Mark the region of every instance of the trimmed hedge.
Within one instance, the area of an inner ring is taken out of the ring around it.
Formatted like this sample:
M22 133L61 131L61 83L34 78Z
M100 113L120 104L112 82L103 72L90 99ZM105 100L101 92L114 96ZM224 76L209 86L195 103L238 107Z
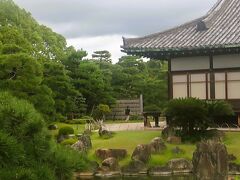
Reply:
M74 129L73 128L68 126L63 126L65 127L60 128L58 134L59 135L65 135L74 134Z

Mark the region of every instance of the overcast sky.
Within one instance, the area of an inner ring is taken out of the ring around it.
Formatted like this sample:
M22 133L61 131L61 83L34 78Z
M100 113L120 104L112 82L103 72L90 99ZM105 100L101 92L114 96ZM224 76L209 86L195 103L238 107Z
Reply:
M202 16L218 1L216 0L14 0L19 6L29 11L36 20L40 23L50 27L56 32L61 34L67 38L68 45L72 45L77 49L84 49L91 55L94 50L110 50L113 60L115 63L122 54L120 50L120 45L122 45L122 36L129 37L141 36L161 31Z

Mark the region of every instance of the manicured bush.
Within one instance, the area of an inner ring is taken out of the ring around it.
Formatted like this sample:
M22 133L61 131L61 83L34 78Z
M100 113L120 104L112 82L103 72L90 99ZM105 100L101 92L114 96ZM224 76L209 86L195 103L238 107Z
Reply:
M181 98L177 99L174 99L169 102L165 111L165 113L169 120L168 124L172 127L176 127L180 128L180 134L186 135L191 135L195 131L203 131L214 124L214 120L219 117L222 116L232 115L233 113L232 107L226 102L222 101L205 101L195 98Z
M208 110L208 117L212 119L213 122L216 122L220 117L221 119L222 120L227 120L227 118L230 118L228 117L234 115L233 109L232 107L228 102L219 100L214 100L212 101L207 101L206 103Z
M203 130L204 129L208 128L210 121L209 123L209 118L207 118L208 112L205 102L201 100L194 98L181 98L179 99L174 99L169 102L166 109L166 114L169 119L169 125L173 127L179 127L184 134L192 134L195 128Z
M111 110L109 106L105 104L99 104L95 110L93 112L93 119L96 120L105 120L106 115L111 112Z
M65 127L60 128L58 133L59 137L61 135L65 135L74 134L74 129L72 127L68 126L63 126Z

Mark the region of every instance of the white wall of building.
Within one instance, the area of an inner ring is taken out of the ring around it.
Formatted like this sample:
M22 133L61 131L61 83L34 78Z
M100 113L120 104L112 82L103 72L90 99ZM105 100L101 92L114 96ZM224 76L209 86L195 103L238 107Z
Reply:
M174 71L194 70L198 70L209 69L210 64L209 61L209 57L207 56L197 56L195 57L189 57L173 58L171 61L171 70Z
M224 68L229 68L240 67L240 54L235 54L231 55L222 55L214 56L213 59L213 66L215 69Z

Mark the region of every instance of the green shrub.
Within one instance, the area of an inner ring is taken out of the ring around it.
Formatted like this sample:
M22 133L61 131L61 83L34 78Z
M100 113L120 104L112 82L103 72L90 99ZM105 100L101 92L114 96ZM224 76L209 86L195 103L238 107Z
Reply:
M195 129L199 129L203 130L208 128L210 121L209 123L209 118L207 118L208 112L205 102L201 100L194 98L182 98L178 99L174 99L169 102L166 109L166 114L169 119L169 125L173 127L178 127L180 128L182 133L185 134L192 134L194 130Z
M14 167L4 169L0 169L0 179L3 180L11 180L9 179L14 180L40 180L37 176L34 171L34 169L27 168L23 167L16 167L12 166ZM47 180L49 180L48 178Z
M55 152L54 158L50 160L53 162L51 162L55 168L55 174L57 178L58 179L65 180L72 179L73 171L79 171L86 170L88 166L88 162L85 156L79 152L63 146L57 146Z
M44 179L48 180L59 179L72 179L72 172L76 170L86 169L88 162L84 155L77 153L70 149L65 149L65 147L56 145L55 141L53 141L47 130L44 120L31 104L24 100L20 100L5 92L0 92L0 179L17 179L40 180ZM73 129L70 126L71 130L62 130L63 134L74 133Z
M130 115L130 120L139 120L143 119L142 116L138 115Z
M99 104L95 110L94 108L93 115L93 119L96 120L105 120L106 115L111 112L111 110L109 106L105 104Z
M59 113L58 112L55 116L56 121L63 122L64 122L68 119L66 117Z
M62 145L73 145L74 144L79 140L71 138L70 139L66 139L61 142Z
M233 109L231 105L225 101L217 100L213 100L215 101L208 101L206 102L208 110L208 114L209 118L211 118L213 122L216 122L219 118L223 120L227 120L228 117L234 115Z
M65 127L60 128L58 134L59 135L65 135L74 134L74 129L73 128L68 126L63 126Z
M180 134L185 135L189 135L194 134L194 131L203 131L214 124L214 120L221 116L225 116L232 115L233 113L232 107L226 102L222 101L204 101L199 99L193 98L181 98L177 99L174 99L169 102L166 109L165 113L169 120L169 125L173 127L177 127L180 128ZM198 139L198 137L195 138Z
M24 158L23 159L24 155L23 146L17 142L17 140L13 137L12 137L1 131L0 132L0 167L5 167L9 165L7 164L19 164Z

